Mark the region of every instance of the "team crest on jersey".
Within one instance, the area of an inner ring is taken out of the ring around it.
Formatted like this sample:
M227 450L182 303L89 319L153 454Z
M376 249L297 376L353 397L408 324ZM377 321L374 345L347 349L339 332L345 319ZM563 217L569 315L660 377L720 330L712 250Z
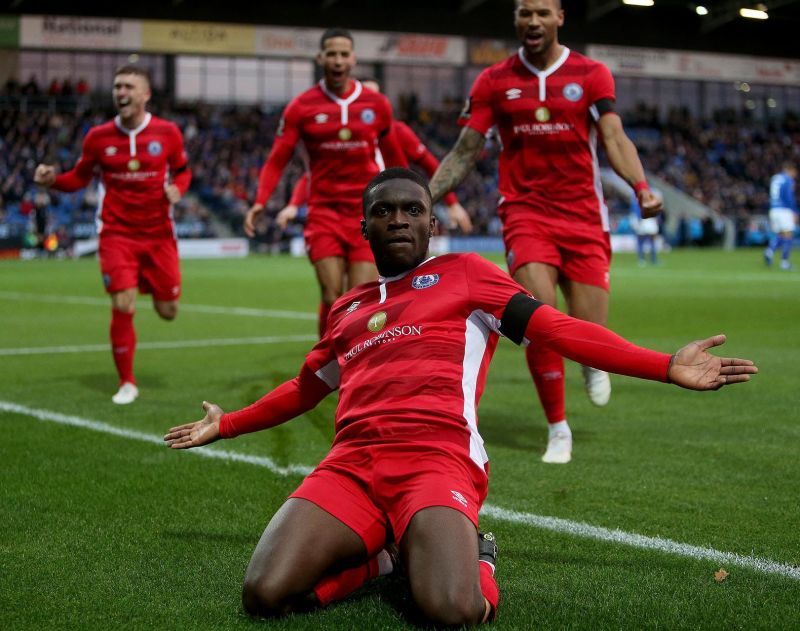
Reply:
M437 274L426 274L428 275L415 276L412 280L412 287L416 289L423 289L428 288L438 283L441 277Z
M538 122L544 123L550 121L550 112L547 107L541 106L536 109L534 113L535 117Z
M374 110L370 108L366 108L361 112L360 117L362 122L366 124L370 124L375 123L376 115Z
M328 120L328 115L325 113L319 113L314 116L314 118L315 122L319 124L323 124L327 122Z
M377 332L381 330L385 327L387 320L387 315L385 311L379 311L371 316L367 324L368 330L372 332Z
M105 148L104 152L106 156L115 156L118 150L117 147L113 146L109 146Z
M583 95L583 88L578 84L573 82L568 84L564 87L562 92L564 97L568 100L574 102L580 100Z
M361 303L360 301L355 301L350 304L346 311L347 315L352 313L358 308Z
M518 88L512 88L507 90L505 93L507 100L513 100L521 98L522 91Z
M163 149L162 144L158 141L152 141L148 144L147 149L148 153L153 156L157 156L161 154Z

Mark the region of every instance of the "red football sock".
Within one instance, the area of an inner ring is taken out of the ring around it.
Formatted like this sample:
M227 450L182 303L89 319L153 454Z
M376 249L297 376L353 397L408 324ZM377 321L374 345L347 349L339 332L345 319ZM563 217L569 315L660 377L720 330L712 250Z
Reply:
M379 576L379 563L376 555L366 563L357 567L345 570L339 574L323 578L313 589L319 604L324 607L335 601L342 600L371 579Z
M328 316L331 309L331 305L321 302L319 306L318 313L318 331L320 339L324 336L327 330L328 320Z
M119 377L120 384L126 382L135 383L133 372L133 365L136 343L136 336L133 324L133 313L128 313L112 309L112 316L110 328L110 335L113 357Z
M557 353L547 348L537 344L530 344L526 349L526 357L529 369L534 381L540 401L545 413L548 423L555 423L565 419L565 393L564 364L563 357Z
M499 590L494 575L494 568L488 563L479 561L479 575L481 591L485 599L489 602L491 609L485 622L495 619L497 609L499 602Z

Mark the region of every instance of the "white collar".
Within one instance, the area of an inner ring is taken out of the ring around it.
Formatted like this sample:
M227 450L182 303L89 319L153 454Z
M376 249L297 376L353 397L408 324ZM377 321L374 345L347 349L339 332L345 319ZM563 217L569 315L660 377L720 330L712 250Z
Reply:
M113 119L118 129L127 135L131 134L136 135L142 131L151 122L152 116L150 112L147 111L142 123L134 129L130 129L126 127L122 124L121 117L122 116L118 115Z
M361 95L363 88L361 82L356 79L353 79L355 86L354 90L347 98L343 99L339 97L328 89L323 78L319 81L319 85L322 91L332 100L341 106L347 106L356 100Z
M562 53L559 57L551 66L543 70L538 69L528 61L524 54L524 48L520 47L518 50L518 57L525 67L533 74L539 77L544 78L552 74L560 68L567 59L570 53L570 49L564 45Z
M400 274L394 276L388 277L379 276L378 281L380 284L384 284L390 282L401 279L410 273L418 269L430 261L436 258L436 256L432 256L422 262L417 266Z

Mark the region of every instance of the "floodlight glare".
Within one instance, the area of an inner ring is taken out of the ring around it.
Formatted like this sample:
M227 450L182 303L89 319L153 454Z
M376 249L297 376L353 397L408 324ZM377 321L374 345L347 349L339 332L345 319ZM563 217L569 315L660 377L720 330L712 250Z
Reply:
M740 16L751 19L755 19L764 20L768 19L768 14L765 10L757 9L745 8L741 8L739 11Z
M622 0L624 4L628 5L637 6L649 7L654 5L654 0Z
M709 11L707 7L701 5L697 5L695 9L697 15L704 16L708 15Z

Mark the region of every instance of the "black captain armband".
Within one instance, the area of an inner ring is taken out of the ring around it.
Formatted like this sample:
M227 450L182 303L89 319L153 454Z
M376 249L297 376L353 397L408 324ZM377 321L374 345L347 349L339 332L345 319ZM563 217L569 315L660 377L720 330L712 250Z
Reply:
M188 162L187 162L173 171L174 176L181 173L187 170L188 166Z
M615 112L615 104L614 100L608 98L604 98L594 102L590 108L590 113L595 121L599 120L604 114Z
M501 319L500 330L501 333L516 344L521 344L525 336L525 331L532 315L543 303L522 292L516 294L510 299L505 308Z

